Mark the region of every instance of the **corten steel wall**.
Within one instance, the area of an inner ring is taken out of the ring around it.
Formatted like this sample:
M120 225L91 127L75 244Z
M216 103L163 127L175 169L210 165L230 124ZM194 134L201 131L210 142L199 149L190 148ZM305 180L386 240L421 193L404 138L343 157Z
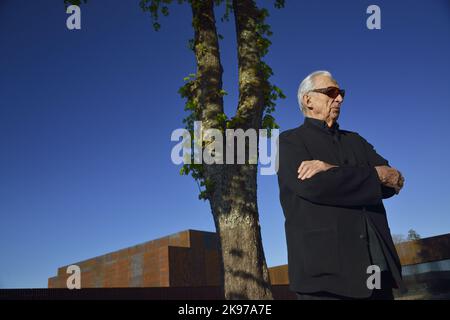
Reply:
M413 241L404 242L396 245L396 249L398 253L402 266L403 267L407 267L415 265L442 261L450 259L450 234L441 235ZM288 273L288 265L280 265L269 269L270 276L272 284L283 285L289 284Z
M182 232L84 261L75 264L81 267L81 288L160 287L219 286L222 282L217 237L215 233L190 230ZM410 241L396 245L397 250L403 267L432 265L433 263L450 259L450 234L446 234L414 241ZM273 285L289 285L287 264L275 267L269 268L270 278ZM49 279L48 288L65 288L68 275L66 273L67 265L58 269L57 276Z
M97 257L73 264L80 266L81 272L81 288L111 288L134 287L205 286L218 286L221 282L221 276L219 260L217 238L215 233L191 230L187 230L172 235ZM48 288L66 288L66 282L69 275L66 271L68 266L59 267L56 277L48 278Z
M410 241L401 243L396 246L402 265L410 265L450 259L450 234L441 235L427 238L414 241Z
M189 231L190 247L169 247L169 260L168 258L170 279L169 284L172 287L195 286L219 286L222 282L222 275L220 263L218 238L215 233L209 233L197 231Z
M403 271L403 278L408 291L403 293L394 290L395 299L402 300L435 299L450 300L450 234L446 234L414 241L409 241L395 245L399 255ZM281 287L289 284L287 264L269 268L271 283L280 290L285 289L283 299L289 299L289 289Z

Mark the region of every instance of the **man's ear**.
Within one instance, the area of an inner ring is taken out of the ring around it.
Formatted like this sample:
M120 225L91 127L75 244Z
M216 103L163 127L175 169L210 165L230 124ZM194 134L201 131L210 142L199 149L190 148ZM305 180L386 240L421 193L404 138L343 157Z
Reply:
M311 98L308 94L304 94L302 98L303 102L303 105L307 107L310 110L314 109L313 108L311 102Z

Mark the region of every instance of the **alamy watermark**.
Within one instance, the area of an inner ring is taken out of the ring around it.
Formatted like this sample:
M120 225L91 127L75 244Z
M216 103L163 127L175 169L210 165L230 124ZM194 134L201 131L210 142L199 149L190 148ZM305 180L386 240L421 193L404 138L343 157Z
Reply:
M171 135L171 141L180 141L172 148L171 155L171 160L175 165L184 164L257 164L259 159L260 165L267 166L259 168L261 175L273 175L277 173L278 169L278 143L279 129L271 129L271 137L269 138L267 129L261 129L257 130L251 128L244 131L243 129L226 129L225 134L219 129L211 128L204 130L202 125L202 121L195 121L194 125L193 138L189 130L181 128L174 130ZM270 145L270 155L269 152L269 143ZM249 141L246 145L246 139Z
M71 5L66 8L66 13L71 15L66 19L66 27L70 30L80 30L81 28L81 10L79 6L75 5Z
M370 274L366 282L367 288L371 290L376 289L381 289L381 270L379 266L377 265L369 265L365 273Z
M66 8L66 13L71 15L66 19L66 27L70 30L81 30L81 10L79 6L75 5L71 5ZM369 5L366 10L366 13L371 15L366 19L366 25L369 30L381 29L381 8L377 5Z
M381 10L379 6L377 5L369 5L366 11L367 14L371 14L367 19L366 21L366 25L369 30L380 29L381 29Z
M71 290L74 289L81 289L81 270L79 266L77 265L70 265L69 267L68 265L66 272L71 275L67 278L66 284L67 288Z

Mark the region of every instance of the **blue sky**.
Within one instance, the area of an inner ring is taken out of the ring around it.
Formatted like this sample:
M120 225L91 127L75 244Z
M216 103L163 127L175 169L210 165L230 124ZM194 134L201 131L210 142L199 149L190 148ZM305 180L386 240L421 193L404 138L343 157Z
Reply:
M56 274L57 267L85 259L187 229L214 230L208 203L197 200L198 188L192 178L179 175L179 168L171 163L170 152L175 143L170 141L171 131L182 126L184 101L176 94L186 75L195 72L195 58L186 43L192 37L191 10L185 5L172 5L170 16L161 20L162 28L158 33L152 30L149 16L141 11L137 1L90 1L82 7L82 30L69 32L65 23L67 16L62 1L1 0L0 7L0 288L31 287L47 287L47 278ZM287 1L285 10L274 10L271 1L257 1L271 10L269 21L273 29L272 47L265 60L274 70L273 82L283 89L288 98L278 103L275 115L282 130L295 127L304 122L296 101L298 83L310 72L323 69L331 71L347 93L339 121L341 128L358 132L375 146L376 150L404 173L406 183L401 195L384 201L392 233L406 234L411 227L424 237L450 232L450 172L447 168L450 110L449 74L450 70L450 4L445 0L421 1ZM258 199L264 248L269 267L287 263L283 215L279 202L276 176L258 176ZM225 98L226 112L231 115L237 104L237 65L234 23L232 19L227 23L218 22L219 32L225 36L220 44L224 69L224 89L230 93ZM381 7L381 30L368 30L366 9L372 3ZM217 18L224 8L217 8Z

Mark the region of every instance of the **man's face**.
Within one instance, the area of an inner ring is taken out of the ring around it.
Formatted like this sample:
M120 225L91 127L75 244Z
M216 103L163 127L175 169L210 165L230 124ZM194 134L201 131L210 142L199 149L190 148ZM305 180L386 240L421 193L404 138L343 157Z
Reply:
M344 98L340 95L333 99L325 94L316 92L310 92L305 94L303 98L308 110L307 115L314 118L326 121L330 125L338 120L340 112L340 108ZM315 89L320 89L330 87L335 87L339 88L339 85L329 77L325 75L319 75L313 78Z

